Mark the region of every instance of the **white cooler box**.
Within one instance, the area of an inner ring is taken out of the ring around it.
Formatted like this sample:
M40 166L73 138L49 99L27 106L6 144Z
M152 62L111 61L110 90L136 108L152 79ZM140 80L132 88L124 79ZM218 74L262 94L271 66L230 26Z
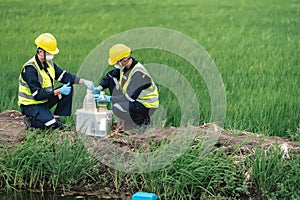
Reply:
M76 131L78 131L87 134L85 135L96 136L105 136L109 133L110 133L112 125L112 116L113 114L111 110L108 110L104 112L93 112L87 111L83 109L77 109L75 113L76 115Z

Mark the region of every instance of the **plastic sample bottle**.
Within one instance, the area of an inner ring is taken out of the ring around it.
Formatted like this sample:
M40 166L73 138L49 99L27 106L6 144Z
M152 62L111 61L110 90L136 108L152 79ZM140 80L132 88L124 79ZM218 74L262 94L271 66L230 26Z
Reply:
M96 112L96 104L94 98L94 97L91 90L87 89L86 92L85 99L84 97L83 107L85 111L92 112Z

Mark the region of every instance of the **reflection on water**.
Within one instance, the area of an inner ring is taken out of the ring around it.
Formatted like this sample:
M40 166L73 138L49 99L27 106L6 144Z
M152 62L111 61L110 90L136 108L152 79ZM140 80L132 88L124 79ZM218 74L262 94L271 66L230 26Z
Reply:
M57 194L49 193L45 193L23 192L15 192L17 193L8 194L4 193L0 193L0 200L74 200L72 199L81 200L79 199L88 200L98 200L100 199L94 196L62 196ZM108 200L118 200L119 199L112 198ZM105 198L105 200L107 200L109 199Z

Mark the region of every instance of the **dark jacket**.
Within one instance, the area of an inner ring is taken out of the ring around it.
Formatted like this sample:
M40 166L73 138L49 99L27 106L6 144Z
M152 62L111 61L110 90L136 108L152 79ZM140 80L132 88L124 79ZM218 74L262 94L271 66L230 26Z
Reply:
M118 82L120 79L120 70L115 68L107 73L105 77L101 80L100 84L104 89L109 87L110 93L112 96L112 102L116 102L129 101L127 97L122 92L120 88L116 87L116 83L113 80L114 77ZM143 90L151 86L151 78L143 73L141 72L135 72L131 78L131 81L127 88L127 93L130 98L134 100L136 100L141 92ZM128 69L126 68L123 69L124 75L123 77L127 77L133 68L138 62L138 61L132 58L133 60L132 64L131 65ZM122 81L123 83L126 81Z
M52 91L46 91L42 89L42 87L39 82L38 77L38 73L36 69L32 66L29 65L24 67L23 71L21 73L22 78L26 81L32 93L33 93L37 91L39 92L34 96L35 100L40 100L49 98L49 97L54 95L54 87ZM80 79L80 78L63 70L60 68L54 63L55 75L55 80L60 80L58 81L62 83L66 83L70 82L71 86L73 84L78 84ZM47 72L48 65L45 61L44 63L44 68L43 68L41 63L36 54L35 58L40 68L46 71ZM52 84L54 86L54 81L53 79Z

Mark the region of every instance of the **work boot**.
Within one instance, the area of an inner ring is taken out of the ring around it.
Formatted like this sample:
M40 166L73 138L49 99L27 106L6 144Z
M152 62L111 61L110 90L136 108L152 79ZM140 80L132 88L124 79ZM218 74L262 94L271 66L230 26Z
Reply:
M58 126L59 129L62 130L68 127L58 118L56 118L56 122Z
M48 127L46 128L48 129L52 129L52 130L56 129L63 130L68 127L60 121L62 120L58 119L60 118L55 118L56 122Z
M26 130L28 130L31 126L31 117L24 115L24 122L26 126Z

